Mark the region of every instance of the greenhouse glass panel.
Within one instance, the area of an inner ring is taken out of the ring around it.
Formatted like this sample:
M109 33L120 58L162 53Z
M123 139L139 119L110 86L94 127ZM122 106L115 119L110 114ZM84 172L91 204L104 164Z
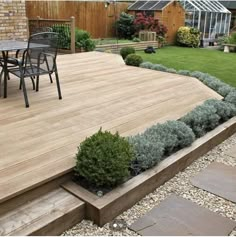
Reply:
M225 34L225 26L226 16L227 15L223 14L222 15L221 28L219 33L223 35Z
M185 17L185 26L192 27L194 23L193 14L193 12L186 12Z
M209 30L210 24L210 19L211 13L210 12L206 12L204 29L204 33L203 38L208 39L210 38Z
M201 12L200 25L201 26L197 29L201 30L199 31L203 33L202 34L204 33L204 28L205 22L206 12Z
M216 38L217 33L216 30L215 25L216 27L216 19L217 13L212 13L211 19L210 30L210 38Z
M197 28L198 28L199 20L199 12L198 11L194 11L193 18L193 23L192 27Z
M202 39L213 42L219 35L229 34L231 14L219 1L215 0L180 0L181 4L185 10L185 22L186 26L189 26L197 28L200 30Z

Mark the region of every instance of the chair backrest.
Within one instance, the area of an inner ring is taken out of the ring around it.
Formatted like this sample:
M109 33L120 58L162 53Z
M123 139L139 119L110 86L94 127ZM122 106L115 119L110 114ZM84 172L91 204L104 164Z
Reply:
M54 71L55 61L57 56L58 40L58 33L52 32L42 32L40 33L34 34L30 36L28 43L27 53L25 56L25 64L29 66L29 65L33 67L39 67L44 70L47 71Z
M50 27L36 27L38 28L33 28L33 31L30 33L33 34L44 32L53 32L53 29Z

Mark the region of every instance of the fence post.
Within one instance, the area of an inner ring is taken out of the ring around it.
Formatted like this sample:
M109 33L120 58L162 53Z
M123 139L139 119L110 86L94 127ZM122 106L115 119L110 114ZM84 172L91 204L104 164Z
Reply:
M71 21L71 28L70 26L71 34L71 53L75 53L75 17L72 16L70 19Z
M29 27L30 22L28 17L26 17L27 25L27 36L26 34L27 39L25 40L29 39L30 33L30 25Z
M40 16L37 16L37 28L41 27L40 26Z

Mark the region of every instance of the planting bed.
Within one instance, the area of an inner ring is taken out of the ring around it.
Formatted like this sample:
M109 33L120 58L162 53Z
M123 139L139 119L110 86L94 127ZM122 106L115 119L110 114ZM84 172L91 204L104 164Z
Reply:
M119 53L120 49L124 47L132 47L136 50L143 50L149 46L153 46L155 48L159 48L159 44L158 41L144 41L140 42L135 42L125 43L121 43L115 44L117 43L111 44L97 45L96 48L98 50L110 50L115 53Z
M124 211L132 206L142 198L167 181L180 171L184 169L195 160L229 137L236 132L236 118L232 118L212 131L208 133L203 137L197 140L189 147L181 150L173 154L160 163L155 167L144 172L116 188L102 197L95 195L78 185L70 181L63 185L64 188L78 197L86 203L86 218L91 220L100 226L101 226L110 221Z

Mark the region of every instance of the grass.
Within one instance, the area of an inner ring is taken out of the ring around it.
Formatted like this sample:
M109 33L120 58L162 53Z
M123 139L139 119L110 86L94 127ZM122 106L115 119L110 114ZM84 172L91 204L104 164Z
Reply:
M167 46L157 50L157 54L146 54L140 51L136 53L141 56L142 56L143 60L151 62L157 64L162 64L167 67L173 68L177 70L201 71L202 72L208 73L214 76L231 85L236 87L236 69L235 65L236 61L236 53L225 53L221 51L197 48L198 49L192 48L187 48L171 46Z

